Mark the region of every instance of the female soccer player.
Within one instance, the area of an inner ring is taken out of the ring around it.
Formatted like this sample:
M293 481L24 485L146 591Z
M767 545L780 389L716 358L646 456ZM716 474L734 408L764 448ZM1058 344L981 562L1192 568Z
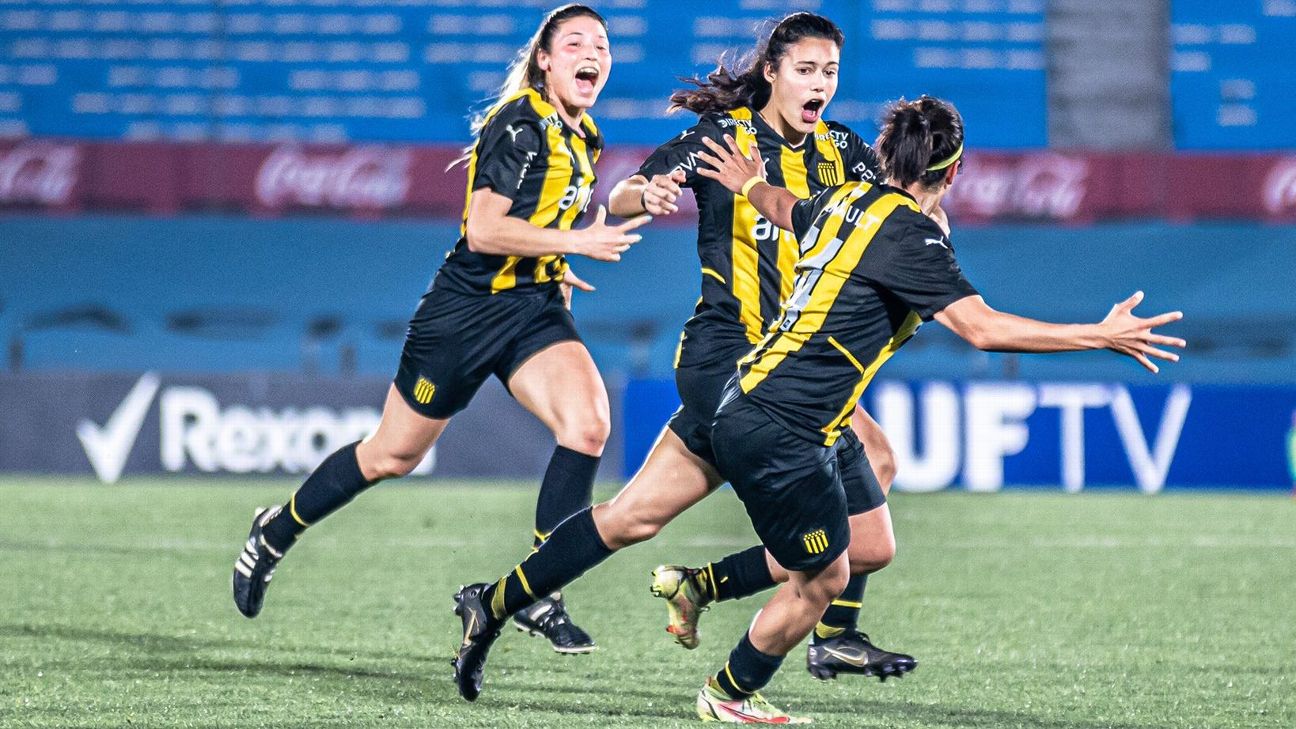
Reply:
M935 319L982 351L1047 352L1106 349L1133 357L1155 374L1154 358L1177 361L1179 356L1157 346L1185 347L1183 340L1154 333L1155 328L1182 318L1178 311L1144 319L1132 315L1142 292L1118 304L1098 324L1060 325L994 311L964 278L946 233L930 216L959 174L964 148L963 120L951 104L928 96L912 102L899 101L888 110L876 146L889 177L888 184L857 182L831 187L807 200L767 182L759 149L726 136L724 147L711 141L700 159L712 167L699 173L745 195L765 218L797 235L804 248L793 289L769 334L739 364L737 377L728 384L716 416L712 439L717 466L741 499L761 540L792 576L760 611L722 669L706 681L695 703L700 718L739 723L776 719L794 721L756 693L768 683L788 652L810 633L825 608L846 584L849 568L846 550L851 537L845 491L833 449L859 399L879 367L912 337L922 322Z
M693 187L700 203L698 245L703 274L702 299L683 332L675 376L683 405L663 431L644 465L617 497L564 523L546 546L494 586L470 585L456 595L466 634L455 669L461 693L472 701L480 689L481 667L494 635L485 629L530 602L537 584L566 584L612 551L651 538L667 523L723 482L713 465L709 440L710 425L726 381L734 375L737 360L752 348L777 313L779 299L790 292L797 242L761 217L744 198L697 174L697 154L706 152L702 139L718 140L728 131L762 147L771 158L770 174L806 196L847 179L872 179L878 172L877 157L866 143L846 127L821 119L836 90L842 33L828 18L799 12L779 22L741 73L720 67L694 89L675 93L671 105L700 113L699 123L654 152L636 175L617 185L610 199L612 212L621 216L674 214L681 184ZM839 671L896 675L915 667L912 657L875 648L854 626L865 574L888 564L895 549L884 493L857 438L847 434L837 448L851 502L852 568L859 574L858 593L825 619L834 621L816 641L830 641L834 652L810 650L810 668L831 676ZM706 602L747 596L787 579L787 574L759 545L697 570L671 566L655 570L653 591L671 601L671 631L686 648L697 646L696 617ZM879 428L859 411L884 456L891 455ZM477 604L490 606L493 617L477 616Z
M519 402L553 430L557 443L538 496L535 531L540 540L567 516L589 505L592 483L609 430L609 404L603 381L578 334L565 301L568 287L589 288L568 270L565 254L615 262L640 236L631 232L649 220L648 216L616 226L606 225L601 207L592 226L575 230L588 205L595 180L593 168L604 142L588 113L605 85L612 63L605 20L588 6L572 4L550 12L512 66L497 104L473 126L477 138L468 155L468 186L460 238L436 276L412 318L397 374L387 396L382 419L374 434L329 456L283 506L258 512L233 574L234 603L245 616L256 617L275 567L300 533L379 481L407 475L427 454L453 415L465 408L484 380L494 373ZM548 637L556 651L572 653L593 651L593 641L570 621L560 597L544 596L534 608L518 615L519 628Z

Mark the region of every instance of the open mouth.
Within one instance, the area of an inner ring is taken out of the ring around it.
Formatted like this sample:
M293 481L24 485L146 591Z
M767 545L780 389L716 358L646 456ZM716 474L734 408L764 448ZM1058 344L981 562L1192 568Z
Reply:
M825 103L823 99L811 99L803 104L801 114L803 122L810 124L818 121L820 117L820 113Z
M575 78L577 89L583 93L588 94L593 93L595 87L600 74L599 70L596 66L588 65L577 69Z

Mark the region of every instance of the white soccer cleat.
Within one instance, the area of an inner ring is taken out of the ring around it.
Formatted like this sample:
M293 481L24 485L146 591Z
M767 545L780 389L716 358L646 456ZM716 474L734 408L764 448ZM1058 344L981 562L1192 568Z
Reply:
M772 705L757 692L744 699L732 699L715 682L714 677L709 677L697 696L696 707L699 718L703 721L711 721L740 724L804 724L813 723L810 718L792 716Z

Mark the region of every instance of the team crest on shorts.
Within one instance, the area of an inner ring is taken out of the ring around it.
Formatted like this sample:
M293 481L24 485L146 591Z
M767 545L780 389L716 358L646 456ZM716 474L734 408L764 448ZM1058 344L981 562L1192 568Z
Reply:
M829 542L826 534L823 528L803 535L803 543L806 550L809 554L816 555L824 552L829 547Z
M426 405L433 399L436 389L435 384L428 380L426 377L420 376L416 382L413 391L413 395L416 402Z

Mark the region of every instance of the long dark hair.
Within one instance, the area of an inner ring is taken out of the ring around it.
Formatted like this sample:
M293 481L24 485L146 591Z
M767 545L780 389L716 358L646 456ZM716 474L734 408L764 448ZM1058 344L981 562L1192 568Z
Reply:
M607 22L598 12L586 5L572 3L559 7L548 14L526 46L520 49L508 69L506 77L496 97L490 102L490 109L503 100L527 88L543 91L544 75L538 64L537 53L541 50L551 52L553 39L558 28L563 22L576 17L590 17L596 20L607 30ZM474 116L471 127L474 136L478 135L485 123L486 112Z
M776 68L791 46L806 38L818 38L830 40L840 49L844 42L844 34L834 22L825 17L807 12L797 12L783 18L758 45L753 53L728 66L723 56L719 61L716 68L704 78L694 77L680 79L696 87L675 91L670 98L669 111L684 109L700 114L727 111L744 106L760 108L770 99L771 87L763 73L767 65Z
M882 164L892 183L902 187L918 182L929 188L944 178L949 165L955 162L964 142L963 120L957 109L947 101L925 95L914 101L898 100L888 107L881 120L881 131L874 146L881 158ZM939 169L931 169L934 165L939 165Z

